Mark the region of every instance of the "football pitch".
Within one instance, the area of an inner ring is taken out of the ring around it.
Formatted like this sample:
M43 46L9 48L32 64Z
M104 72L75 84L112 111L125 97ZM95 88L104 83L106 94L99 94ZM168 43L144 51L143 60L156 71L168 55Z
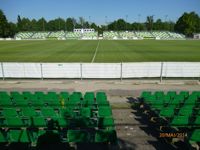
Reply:
M120 40L72 40L60 41L54 40L34 41L30 41L0 41L0 62L90 62L88 63L95 62L146 62L169 61L183 61L200 62L200 41L185 40L179 41L170 41L142 40L138 41Z

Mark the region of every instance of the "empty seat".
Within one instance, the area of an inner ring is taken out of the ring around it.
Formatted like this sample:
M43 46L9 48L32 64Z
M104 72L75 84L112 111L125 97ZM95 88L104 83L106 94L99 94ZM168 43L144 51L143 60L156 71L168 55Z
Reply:
M13 142L28 143L29 142L29 138L28 134L26 130L10 130L9 133L9 142Z
M2 113L4 117L17 117L18 115L17 111L15 110L17 109L11 108L7 108L3 109Z
M16 117L6 117L5 120L5 125L8 127L17 128L22 127L26 126L25 125L21 119L22 118Z
M167 107L169 108L165 108L160 111L159 116L168 118L172 118L174 115L174 108L172 107Z
M82 109L81 107L80 113L82 117L90 118L91 116L91 109L87 107L83 107Z
M41 112L44 117L56 117L57 116L53 108L43 108L42 107Z
M70 120L67 119L62 117L59 117L53 120L59 121L58 122L59 126L61 127L68 128L70 125Z
M140 98L144 98L149 97L151 96L151 92L149 91L143 91L140 96Z
M193 131L191 136L189 140L192 142L200 142L200 129L197 129Z
M113 127L114 125L114 121L112 117L106 117L102 118L99 118L98 123L99 128Z
M0 97L0 106L4 106L2 107L7 106L12 106L12 102L9 96L8 97L6 96L4 97Z
M62 91L64 92L60 92L59 97L65 100L68 100L69 98L69 93L67 92Z
M24 117L34 117L38 115L36 111L35 110L35 109L27 107L25 107L21 109L21 115Z
M179 95L185 97L183 98L187 98L189 96L189 92L187 91L180 91Z
M95 142L99 143L103 143L108 142L115 143L117 140L116 131L114 130L98 130L95 134Z
M4 134L1 130L0 132L0 143L6 143L7 142L6 135L4 135Z
M30 120L30 125L33 127L46 127L47 124L46 123L45 119L42 117L32 117Z
M195 127L196 126L200 126L200 116L197 116L194 122Z
M112 115L112 112L110 107L99 107L98 112L98 116L101 117L108 117Z
M83 105L86 106L91 106L95 104L95 99L94 92L86 92L85 96L84 94Z
M172 121L171 124L173 126L187 127L189 124L189 116L175 116Z
M89 142L90 139L89 134L88 132L79 130L68 130L67 135L67 140L68 142L83 143Z
M182 107L179 111L178 115L181 116L191 116L193 114L193 110L190 108L186 107Z
M169 91L168 90L167 95L171 97L169 98L174 98L176 95L176 91Z

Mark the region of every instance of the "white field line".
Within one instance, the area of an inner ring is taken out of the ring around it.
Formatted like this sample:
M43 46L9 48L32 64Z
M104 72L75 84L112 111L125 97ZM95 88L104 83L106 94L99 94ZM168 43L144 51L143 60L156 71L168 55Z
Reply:
M98 49L100 41L99 39L97 46L92 60L91 63L93 63L95 59Z

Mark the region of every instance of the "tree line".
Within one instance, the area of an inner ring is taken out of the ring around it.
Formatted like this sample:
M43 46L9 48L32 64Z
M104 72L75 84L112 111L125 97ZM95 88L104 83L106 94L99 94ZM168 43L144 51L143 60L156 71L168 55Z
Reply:
M31 19L19 16L17 18L17 23L8 22L8 21L2 10L0 10L0 37L14 37L15 34L19 32L26 31L62 31L60 30L67 31L73 31L74 28L93 28L97 31L99 32L106 31L152 31L156 30L163 31L173 31L184 34L187 36L192 36L194 32L195 33L200 33L200 16L194 12L186 13L183 14L176 22L168 21L164 21L160 19L154 20L154 16L147 16L146 21L144 22L136 22L130 23L126 21L123 19L119 19L112 22L108 23L105 25L98 26L93 22L86 21L83 17L79 17L78 19L72 18L62 19L64 18L58 18L51 20L47 21L45 18L41 18L37 20L35 19L29 20Z

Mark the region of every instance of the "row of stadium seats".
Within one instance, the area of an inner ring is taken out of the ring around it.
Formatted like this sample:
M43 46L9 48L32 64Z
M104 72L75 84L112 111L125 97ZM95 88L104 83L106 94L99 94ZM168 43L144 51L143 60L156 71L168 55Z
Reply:
M92 92L87 92L82 99L82 93L78 92L75 92L70 95L68 92L59 92L61 93L52 92L44 93L39 91L34 93L28 92L29 91L25 91L21 93L17 92L10 92L10 94L9 94L6 92L0 92L0 107L11 106L71 106L69 105L75 106L79 105L84 106L101 105L105 105L105 106L109 105L109 102L107 100L107 96L104 94L106 93L98 92L97 91L96 97L95 99L95 94Z
M116 139L116 134L115 130L98 130L91 132L90 133L85 130L68 130L65 136L64 134L57 130L50 130L52 131L44 130L29 130L23 129L19 130L15 129L12 129L7 132L1 131L0 134L0 143L8 143L6 142L13 143L37 143L38 138L43 135L45 135L47 136L53 133L54 134L58 135L62 141L62 142L66 142L85 143L106 143L110 142L111 143L115 143Z
M157 91L153 93L148 91L143 91L140 97L140 103L143 107L144 111L148 111L151 118L156 118L158 124L163 127L170 127L172 131L172 129L174 129L179 132L186 132L188 136L187 135L187 140L191 143L196 143L200 142L200 129L199 131L200 125L200 93L199 91L195 91L191 93L187 91L181 91L178 93L175 91L170 91L166 93L162 91Z
M97 92L96 94L93 92L87 92L83 95L79 92L67 93L69 92L48 92L46 93L39 91L33 93L28 91L21 92L15 91L10 92L10 93L1 90L0 95L0 143L15 142L36 143L40 135L47 134L50 132L56 132L64 142L103 142L110 143L108 142L116 143L117 140L113 117L112 116L112 111L106 95L104 92Z
M181 34L165 31L154 31L150 32L146 31L121 32L112 32L114 31L109 32L105 31L103 34L104 39L142 39L147 38L166 39L185 39L185 36ZM83 33L77 32L70 32L59 31L55 32L20 32L15 36L16 38L25 39L44 39L49 38L66 39L97 39L98 35L98 33L96 32L87 32Z

